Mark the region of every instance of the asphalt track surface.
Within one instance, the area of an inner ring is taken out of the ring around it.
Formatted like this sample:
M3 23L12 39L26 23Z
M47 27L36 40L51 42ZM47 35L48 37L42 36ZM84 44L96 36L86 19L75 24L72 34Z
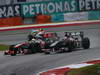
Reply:
M25 55L9 56L4 56L2 52L0 54L0 75L9 75L13 74L20 75L36 75L38 72L53 68L62 66L71 64L76 63L81 63L81 62L89 60L94 59L100 58L100 25L97 25L93 26L85 26L69 27L59 28L57 29L56 27L56 31L63 31L61 30L67 31L65 30L70 31L84 31L85 35L90 38L91 44L91 48L86 50L80 50L74 51L70 53L65 53L50 55L46 55L42 53L40 53L29 55ZM15 33L14 31L12 32L6 32L0 33L0 43L9 44L13 44L17 42L21 42L26 40L26 37L30 30L24 30L22 31L16 31L16 35L13 33ZM55 31L55 28L51 28L49 29L45 29L48 31ZM62 36L61 33L60 35Z

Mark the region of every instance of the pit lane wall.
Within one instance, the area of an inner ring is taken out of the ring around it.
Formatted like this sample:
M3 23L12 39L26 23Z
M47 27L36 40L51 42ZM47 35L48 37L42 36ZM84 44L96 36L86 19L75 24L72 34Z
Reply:
M33 19L34 16L36 16L36 14L41 13L46 15L50 15L51 17L51 21L52 23L57 22L63 22L76 21L80 21L95 20L100 20L100 0L54 0L50 1L52 0L49 0L45 1L41 1L26 3L17 4L7 5L0 6L0 26L13 26L27 24L34 24ZM14 20L14 22L11 20L10 19L14 17L20 17L20 19L16 19L17 22L18 20L18 24L16 21L16 24ZM27 19L30 21L26 21L26 18L30 18L32 19Z

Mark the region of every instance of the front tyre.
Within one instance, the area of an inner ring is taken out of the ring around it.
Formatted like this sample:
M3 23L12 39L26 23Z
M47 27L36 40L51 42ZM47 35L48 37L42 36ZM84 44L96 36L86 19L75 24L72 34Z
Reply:
M17 52L14 50L12 51L10 51L10 55L12 56L16 56Z
M55 48L51 48L50 50L46 51L45 50L45 54L51 54L51 55L56 53L56 52Z
M8 55L8 53L6 52L4 52L4 55Z
M50 50L50 54L55 54L56 52L55 48L53 48Z
M89 38L83 38L82 43L82 47L85 49L89 49L90 47L90 42Z

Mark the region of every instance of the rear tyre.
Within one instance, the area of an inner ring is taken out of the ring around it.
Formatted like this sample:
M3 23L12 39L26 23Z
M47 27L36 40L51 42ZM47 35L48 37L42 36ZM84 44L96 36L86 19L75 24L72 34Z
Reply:
M11 56L16 56L17 52L17 48L14 48L15 45L11 45L9 48L10 52L9 50L9 53Z
M50 54L50 52L43 52L46 54Z
M68 44L68 52L72 52L74 48L74 41L69 41Z
M85 49L89 49L90 47L90 42L89 38L83 38L82 43L82 47Z

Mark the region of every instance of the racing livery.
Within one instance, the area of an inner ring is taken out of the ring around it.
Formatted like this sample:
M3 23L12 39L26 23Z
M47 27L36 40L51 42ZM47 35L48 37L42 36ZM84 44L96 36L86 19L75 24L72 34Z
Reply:
M56 34L58 33L52 32L45 32L43 30L34 32L33 33L28 35L28 41L21 43L13 45L10 46L8 51L4 52L5 55L9 55L13 56L17 54L30 54L40 52L40 53L43 52L46 54L52 54L64 52L70 52L76 49L81 48L86 49L90 48L90 42L89 38L84 36L84 32L64 32L64 38L58 38L60 37Z
M46 53L44 54L49 54L63 52L70 52L78 48L81 48L86 49L90 48L90 42L89 38L84 36L84 32L65 32L64 35L65 36L64 39L59 39L50 45L50 49L43 51Z
M8 48L10 49L4 52L5 55L9 55L13 56L17 54L30 54L40 52L40 53L43 52L43 49L49 48L49 45L56 40L55 35L56 37L56 33L51 32L47 32L42 35L37 36L28 35L29 38L28 41L17 44L12 45ZM29 37L31 36L31 38ZM51 38L53 39L50 39Z

